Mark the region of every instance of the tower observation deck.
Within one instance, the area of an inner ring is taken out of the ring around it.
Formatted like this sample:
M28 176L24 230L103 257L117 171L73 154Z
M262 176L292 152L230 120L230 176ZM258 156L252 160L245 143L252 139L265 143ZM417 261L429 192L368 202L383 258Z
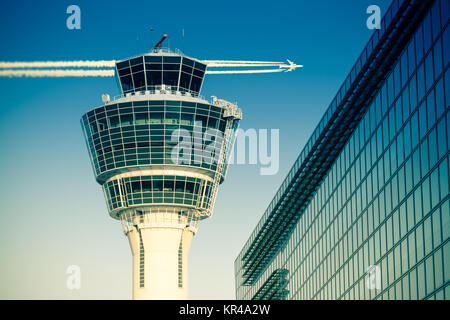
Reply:
M133 299L186 299L188 290L188 254L192 240L197 231L200 221L211 216L220 183L224 181L227 169L227 161L242 114L237 105L215 97L210 102L199 96L208 62L188 57L181 53L156 46L148 53L115 62L115 75L122 94L112 100L105 94L103 98L104 104L82 115L81 122L96 180L102 186L110 216L121 221L122 228L129 241L133 258ZM209 65L224 66L225 61L210 61ZM279 68L292 68L283 65Z

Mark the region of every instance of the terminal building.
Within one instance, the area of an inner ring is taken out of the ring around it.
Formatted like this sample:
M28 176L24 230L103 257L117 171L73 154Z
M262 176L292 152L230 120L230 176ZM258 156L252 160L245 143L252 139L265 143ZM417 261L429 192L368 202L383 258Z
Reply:
M236 299L450 299L450 244L449 171L450 33L449 21L450 11L448 0L394 0L348 75L235 261Z

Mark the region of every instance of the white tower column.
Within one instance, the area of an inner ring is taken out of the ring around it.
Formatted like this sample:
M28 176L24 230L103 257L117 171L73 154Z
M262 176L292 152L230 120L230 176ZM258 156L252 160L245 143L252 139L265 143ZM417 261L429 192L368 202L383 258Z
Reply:
M130 225L126 233L129 241L133 257L133 299L159 299L170 299L179 300L188 298L188 255L193 237L196 231L196 227L186 225L185 221L174 222L156 223L154 221L149 223L149 219L143 218L144 222ZM150 215L158 215L158 213L150 213L143 216Z

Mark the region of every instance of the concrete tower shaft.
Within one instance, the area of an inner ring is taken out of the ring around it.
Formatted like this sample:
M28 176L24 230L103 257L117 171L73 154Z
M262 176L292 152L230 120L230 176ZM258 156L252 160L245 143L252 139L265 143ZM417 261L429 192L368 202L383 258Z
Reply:
M193 237L197 231L198 220L195 215L181 213L177 208L153 208L147 211L135 210L127 211L120 216L124 232L128 237L133 257L133 299L188 299L188 255Z

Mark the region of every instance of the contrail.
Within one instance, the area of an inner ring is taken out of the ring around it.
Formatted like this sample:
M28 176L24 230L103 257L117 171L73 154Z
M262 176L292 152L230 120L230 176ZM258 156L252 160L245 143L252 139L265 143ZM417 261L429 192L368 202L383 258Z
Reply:
M285 69L264 69L260 70L236 70L218 71L214 71L206 70L206 74L243 74L262 73L266 73L283 72L287 70Z
M46 61L38 62L40 61L30 62L0 62L0 68L51 68L77 67L90 67L94 68L105 67L115 67L115 60L100 60L98 61Z
M283 65L286 63L269 63L265 64L255 63L250 64L244 63L211 63L206 65L208 66L206 67L270 67Z
M54 69L44 70L28 69L14 70L7 69L3 70L0 70L0 77L112 77L116 74L114 70L98 69L100 70L76 69Z
M24 62L0 62L0 68L53 68L76 67L90 67L94 68L103 67L115 67L115 60L101 60L97 61L46 61ZM257 61L239 61L229 60L231 61L223 60L203 60L202 62L206 63L209 67L230 66L251 66L255 67L264 66L277 66L285 62Z
M114 69L98 69L101 68L114 68L116 60L83 61L79 61L45 61L23 62L5 62L0 61L0 77L112 77L116 74ZM202 62L206 64L208 68L206 71L207 74L241 74L264 73L272 73L290 71L303 65L296 65L289 60L286 62L260 61L226 60L203 60ZM250 68L263 67L279 67L276 69L261 69L239 70L208 70L215 67L217 68L244 67ZM91 69L81 69L83 68L93 68Z
M98 69L100 70L76 69L50 69L46 70L32 69L26 69L14 70L7 69L3 70L0 70L0 77L112 77L116 74L114 70ZM236 70L216 71L206 70L206 74L244 74L267 73L283 72L287 69L263 69L261 70Z
M278 62L250 61L235 61L213 60L202 61L207 64L207 74L240 74L263 73L287 72L303 66L304 65L297 65L288 59L286 62ZM278 67L278 69L261 69L239 70L209 70L214 67L219 68L244 67L242 68L267 67Z
M236 63L255 64L282 64L283 62L264 61L249 61L231 60L202 60L202 62L207 64L208 65L216 63Z

